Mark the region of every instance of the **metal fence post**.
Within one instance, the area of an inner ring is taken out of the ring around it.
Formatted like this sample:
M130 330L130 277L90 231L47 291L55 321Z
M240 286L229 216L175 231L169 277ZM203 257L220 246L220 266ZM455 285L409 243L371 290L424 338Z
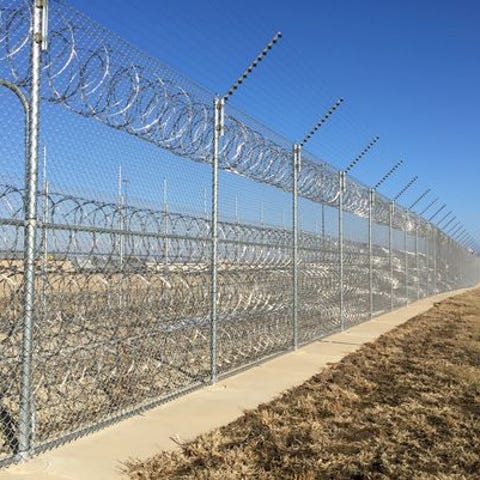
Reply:
M432 255L431 232L431 227L428 223L427 244L428 250L427 261L428 259L427 277L427 296L429 296L433 293L432 282L432 276L433 278L432 272L433 266Z
M404 291L405 295L405 304L409 304L408 291L408 218L409 218L408 214L409 210L405 208L405 214L403 219L404 223L403 225L404 237L404 243L403 247L404 253L404 258L405 276L404 274L405 282L405 287ZM414 176L400 191L394 198L392 204L400 198L410 187L418 180L418 176Z
M390 280L390 309L393 310L394 308L394 291L393 284L394 286L393 265L393 227L394 205L393 200L390 204L389 213L389 234L388 238L389 242L389 258Z
M292 224L293 234L293 297L292 301L293 329L293 345L294 349L298 349L298 178L301 162L301 147L298 143L293 146L293 200L292 204L293 210L293 226Z
M224 133L224 107L226 102L259 64L282 36L281 32L277 32L270 41L255 59L242 73L226 93L220 97L216 96L213 100L213 143L212 148L213 152L212 159L212 207L211 230L211 310L210 314L211 328L211 382L216 384L217 378L217 356L218 352L217 339L218 294L217 289L218 263L218 194L219 168L220 138Z
M20 88L16 85L4 79L0 78L0 86L7 88L17 96L21 103L24 111L24 136L25 142L24 146L25 150L25 167L27 172L29 163L28 159L29 157L30 147L29 136L30 130L29 126L30 124L30 105L28 99ZM23 398L25 399L29 397L24 396L19 399L20 403L20 411L25 411L21 404ZM17 443L14 447L15 453L18 453L19 449L19 443L17 438ZM25 176L25 191L27 190L28 184L27 176ZM19 418L19 431L20 429L20 420ZM28 270L24 269L24 273ZM27 251L24 248L24 253ZM21 367L23 369L23 363ZM24 261L25 263L25 256ZM25 297L25 290L24 295Z
M211 383L217 383L217 284L218 262L218 180L219 158L219 148L220 138L223 134L223 122L224 98L215 98L213 106L214 110L213 147L212 170L212 207L211 230L211 306L210 318L211 322L211 343L210 347L211 353Z
M372 229L373 213L375 198L375 191L372 187L369 190L369 209L368 228L368 232L369 270L369 317L373 319L373 246Z
M24 205L25 217L24 252L23 331L21 366L20 403L18 433L18 455L24 459L28 457L32 447L32 365L33 335L35 308L35 258L37 226L37 194L38 172L38 145L40 113L40 86L41 64L42 32L43 1L33 0L32 34L31 39L31 91L28 124L28 155L26 163L25 180L25 200Z
M433 294L436 294L437 286L437 247L436 240L437 242L435 227L433 227L432 230L432 234L433 240L432 244L433 256L432 260L433 262L433 278L432 282Z
M408 211L405 212L404 227L404 252L405 274L405 302L408 306L409 301L408 290Z
M430 256L429 234L430 225L427 222L425 225L425 233L424 237L425 247L425 270L426 274L425 281L425 293L424 297L428 297L429 295L430 272L429 269L430 269L429 254Z
M338 219L339 223L338 230L339 256L339 310L341 330L344 330L345 326L344 309L344 270L343 247L343 196L346 185L345 184L345 179L346 175L345 171L339 171L339 198Z
M417 293L416 297L418 301L420 298L420 285L419 252L419 239L418 230L419 226L418 221L418 216L415 220L415 260L416 282L416 287Z

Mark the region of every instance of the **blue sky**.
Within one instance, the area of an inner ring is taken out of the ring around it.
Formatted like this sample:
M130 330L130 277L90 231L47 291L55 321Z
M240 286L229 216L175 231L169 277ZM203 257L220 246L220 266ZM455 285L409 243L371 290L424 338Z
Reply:
M327 128L316 136L308 147L312 152L339 168L344 167L377 133L381 138L379 144L354 172L355 177L367 184L375 183L398 159L405 159L405 167L384 186L383 193L394 196L414 174L421 178L404 200L407 205L426 188L432 188L433 195L441 197L476 237L480 238L480 166L480 138L477 114L480 103L480 28L480 4L470 0L460 2L430 1L270 1L157 0L100 2L69 0L72 4L148 53L172 66L212 91L224 92L277 29L285 35L277 47L234 97L235 105L292 140L300 138L339 96L346 100Z

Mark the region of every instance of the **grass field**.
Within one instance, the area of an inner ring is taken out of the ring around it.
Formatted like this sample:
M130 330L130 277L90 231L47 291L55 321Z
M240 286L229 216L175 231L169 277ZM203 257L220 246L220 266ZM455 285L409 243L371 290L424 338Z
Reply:
M399 479L480 479L480 290L477 289L437 304L429 311L411 320L328 368L299 387L290 390L275 400L245 414L230 424L184 444L177 451L161 453L145 461L131 460L125 465L125 477L137 480L170 479Z

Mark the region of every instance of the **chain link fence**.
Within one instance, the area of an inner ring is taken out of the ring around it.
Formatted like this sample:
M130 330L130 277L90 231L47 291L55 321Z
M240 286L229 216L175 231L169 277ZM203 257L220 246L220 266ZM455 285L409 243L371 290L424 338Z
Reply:
M260 361L427 296L479 282L479 259L425 220L349 177L342 184L337 171L305 150L296 173L291 142L227 105L219 147L218 176L215 184L213 95L109 32L61 0L49 0L49 43L43 50L33 33L40 33L46 1L0 0L0 317L0 466L49 448L194 389Z

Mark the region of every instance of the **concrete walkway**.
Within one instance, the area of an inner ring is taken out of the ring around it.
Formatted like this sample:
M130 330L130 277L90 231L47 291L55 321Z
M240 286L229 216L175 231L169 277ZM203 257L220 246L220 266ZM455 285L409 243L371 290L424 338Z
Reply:
M342 357L416 315L429 309L434 303L466 290L460 290L428 298L323 339L298 350L276 358L224 380L215 385L201 389L149 411L41 455L25 463L11 466L0 472L0 480L109 480L122 478L120 474L121 462L129 458L145 458L163 450L172 449L177 446L170 438L189 439L229 422L241 415L245 409L250 409L270 400L286 389L302 383L329 364L339 361Z

